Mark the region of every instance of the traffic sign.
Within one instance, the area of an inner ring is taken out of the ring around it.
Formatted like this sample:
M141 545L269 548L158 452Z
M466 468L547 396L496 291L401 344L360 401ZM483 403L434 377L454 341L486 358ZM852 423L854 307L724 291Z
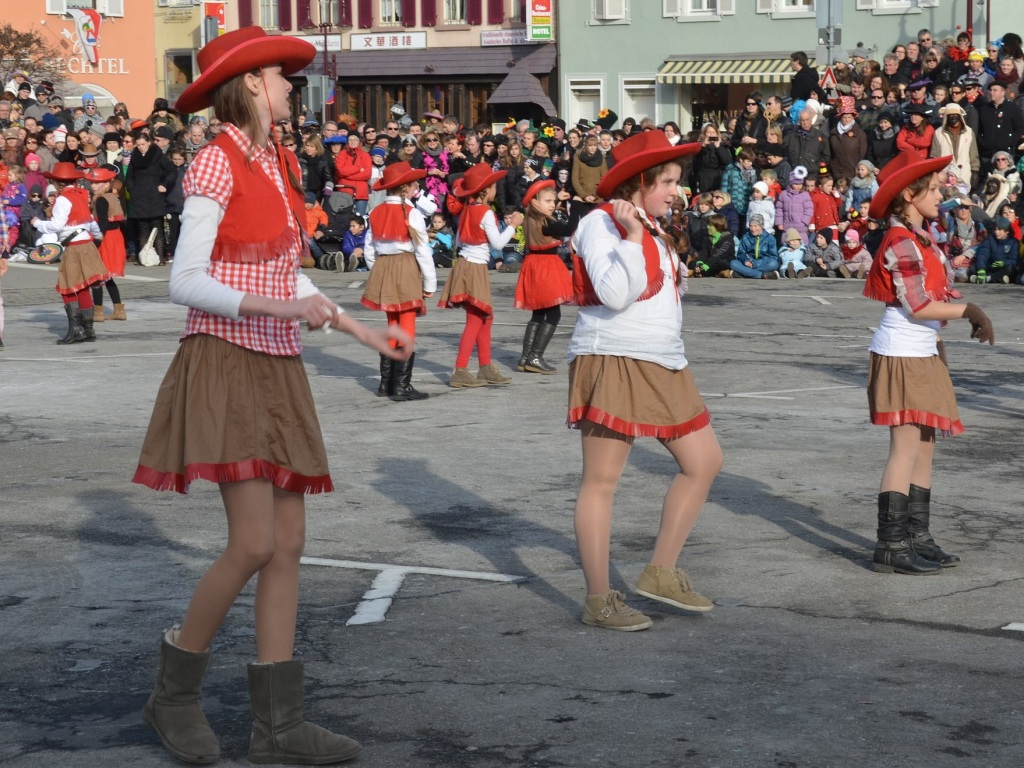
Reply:
M821 77L819 83L820 88L827 92L831 90L837 90L838 82L831 66L827 66L824 71L824 73Z

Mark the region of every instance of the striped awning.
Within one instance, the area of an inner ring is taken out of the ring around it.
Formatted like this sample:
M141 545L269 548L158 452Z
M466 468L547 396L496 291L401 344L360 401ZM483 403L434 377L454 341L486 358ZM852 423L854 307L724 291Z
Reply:
M658 82L668 84L789 83L793 75L789 57L781 58L736 59L667 60L661 67L657 76ZM815 66L812 60L810 66Z

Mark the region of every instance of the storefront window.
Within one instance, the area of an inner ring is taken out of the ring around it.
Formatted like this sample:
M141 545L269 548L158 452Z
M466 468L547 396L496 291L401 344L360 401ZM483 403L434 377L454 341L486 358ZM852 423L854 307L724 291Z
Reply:
M175 102L188 85L192 82L194 73L193 66L193 52L189 50L172 50L165 53L164 63L166 91L165 96L171 103Z

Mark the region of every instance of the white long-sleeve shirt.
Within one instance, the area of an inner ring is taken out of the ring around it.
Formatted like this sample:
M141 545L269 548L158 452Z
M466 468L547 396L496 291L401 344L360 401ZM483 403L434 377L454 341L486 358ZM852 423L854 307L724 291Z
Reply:
M208 197L194 195L186 198L181 218L181 233L171 271L169 287L170 300L174 303L191 307L235 320L240 319L239 308L245 292L234 289L210 276L211 256L219 227L225 212L218 202ZM297 274L296 297L301 299L321 292L299 268Z
M63 196L58 196L54 203L49 220L36 220L35 229L42 235L55 235L57 241L62 240L76 230L82 230L71 240L70 244L78 244L90 242L103 236L96 221L91 218L86 222L76 225L68 225L67 221L72 209L71 201Z
M436 291L437 284L436 269L423 215L407 200L405 204L408 208L408 220L410 228L417 233L418 244L414 245L412 239L400 240L374 240L372 226L367 229L363 250L363 257L368 268L372 269L377 254L388 255L410 252L414 254L421 273L424 293L432 293ZM402 198L398 196L387 196L382 204L402 204Z
M682 318L681 293L674 280L679 259L668 250L659 238L654 238L661 256L660 265L665 278L658 294L643 301L636 300L646 289L648 283L642 245L622 239L609 213L598 210L583 218L571 242L581 258L601 304L580 307L567 355L570 362L578 355L613 355L656 363L671 370L681 370L688 365L681 335Z
M493 210L488 210L484 215L481 221L481 226L487 238L487 242L478 245L460 244L459 249L459 256L472 263L483 264L490 264L491 250L501 251L505 247L515 234L515 227L507 227L499 231L497 220Z

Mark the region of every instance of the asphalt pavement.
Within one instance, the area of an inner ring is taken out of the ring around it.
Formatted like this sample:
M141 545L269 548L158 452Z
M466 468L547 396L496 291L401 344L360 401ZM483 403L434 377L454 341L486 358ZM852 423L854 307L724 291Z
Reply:
M690 615L633 595L629 601L655 619L648 632L618 633L586 627L579 620L584 587L571 516L580 473L579 436L564 427L567 383L563 354L576 312L568 306L548 356L560 367L554 377L515 373L506 389L452 390L447 387L464 314L432 308L418 324L416 384L430 399L400 404L376 398L377 355L342 334L306 333L304 355L332 465L336 493L310 497L297 648L307 670L307 717L364 743L357 765L462 768L521 766L1007 767L1024 765L1020 661L1024 638L1021 478L1024 370L1024 289L1014 286L961 286L995 321L996 347L970 342L966 321L944 331L965 433L938 445L933 496L933 534L964 563L929 579L876 574L870 569L878 483L887 454L888 433L866 420L867 344L882 307L861 297L857 280L693 280L684 304L684 336L695 379L709 406L726 463L682 558L697 589L717 602L710 615ZM97 324L97 343L55 346L66 326L50 269L13 264L3 280L6 317L0 384L0 764L14 768L175 766L139 715L155 679L161 631L180 619L194 584L222 547L226 525L216 487L197 482L187 497L130 484L157 389L183 328L184 310L166 300L167 267L135 268L120 283L129 320ZM674 463L656 440L635 443L617 495L612 551L614 584L628 594L647 561ZM215 639L203 706L222 743L222 765L245 765L250 720L244 665L254 657L251 584ZM528 314L511 308L515 275L494 274L496 360L506 372L515 364ZM314 281L362 320L383 321L358 305L363 274L313 273Z

